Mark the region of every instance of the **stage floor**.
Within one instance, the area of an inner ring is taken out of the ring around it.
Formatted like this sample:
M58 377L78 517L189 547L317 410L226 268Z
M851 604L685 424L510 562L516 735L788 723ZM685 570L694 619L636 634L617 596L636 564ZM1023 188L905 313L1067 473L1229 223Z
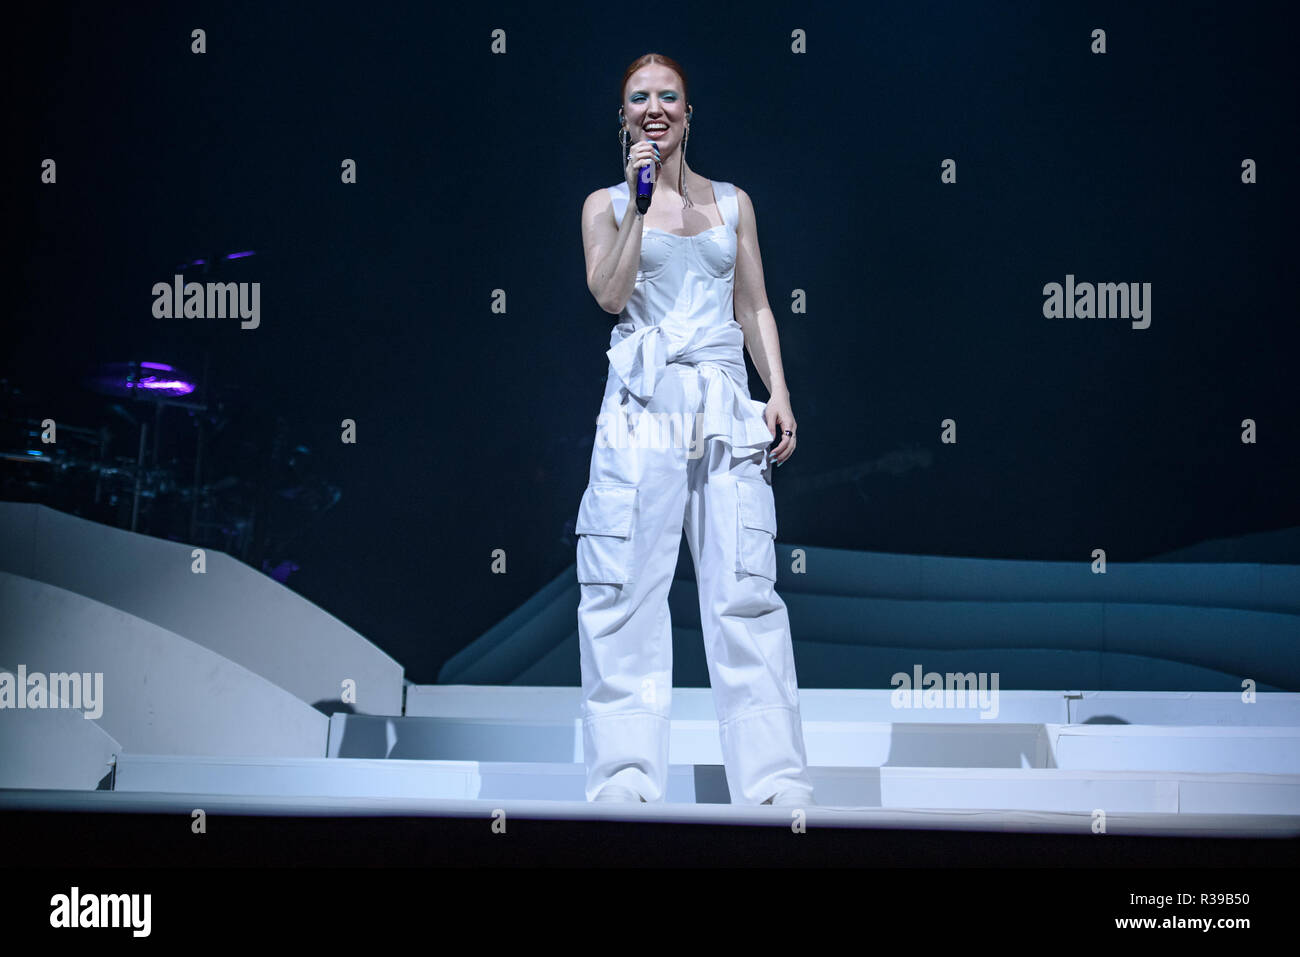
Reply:
M74 862L82 868L121 867L587 866L1022 867L1293 867L1300 844L1300 817L1287 815L1111 814L1104 833L1093 833L1090 815L986 810L965 812L831 807L794 808L717 805L613 805L566 801L411 800L407 798L241 797L231 795L10 790L0 791L0 821L15 859ZM203 821L203 833L193 832L196 819Z

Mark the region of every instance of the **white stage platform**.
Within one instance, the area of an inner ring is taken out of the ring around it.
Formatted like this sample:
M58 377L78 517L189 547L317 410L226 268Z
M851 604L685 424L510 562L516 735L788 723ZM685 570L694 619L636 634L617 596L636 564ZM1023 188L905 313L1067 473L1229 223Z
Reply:
M53 809L212 806L273 814L360 813L387 808L428 815L477 814L494 807L553 808L564 818L605 817L787 821L788 811L730 805L711 690L673 689L667 801L653 807L586 804L580 689L562 681L546 685L407 684L400 664L353 630L266 576L214 552L199 574L190 547L108 528L40 506L0 502L0 673L95 676L103 691L95 710L70 701L0 708L0 808ZM815 800L809 820L876 826L907 820L1078 831L1100 816L1154 833L1300 834L1300 693L1121 692L1080 689L996 692L986 701L899 699L893 691L804 688L799 701ZM893 662L900 641L909 661L960 652L963 661L991 660L1071 681L1109 669L1123 675L1140 666L1161 682L1213 671L1232 689L1242 673L1259 687L1296 687L1300 566L1135 564L1103 580L1066 565L838 552L816 580L793 576L786 598L821 603L802 618L800 660L822 661L842 681L849 651ZM456 658L458 674L577 661L571 643L575 584L566 573ZM1015 649L989 645L1006 638L998 621L1021 630ZM871 609L872 633L856 634L864 609Z
M881 768L811 768L818 807L845 809L1008 810L1089 814L1098 809L1111 813L1295 814L1300 805L1300 775L1030 769L885 767ZM581 764L343 759L245 759L123 755L118 758L114 789L117 793L222 794L237 796L376 798L415 801L584 801L585 768ZM671 765L667 805L725 804L723 791L715 792L716 801L701 800L699 776L710 768Z
M694 804L594 804L583 801L531 800L436 800L389 797L261 796L251 798L223 794L0 790L0 813L19 811L60 811L71 813L161 814L188 817L199 807L210 816L231 815L301 817L421 817L491 819L501 810L520 818L557 821L592 820L688 824L766 826L788 830L796 812L810 830L818 827L1033 833L1079 836L1095 836L1092 814L1008 809L977 809L973 810L815 807L807 808ZM1300 832L1295 815L1244 815L1197 813L1166 814L1115 811L1106 815L1106 835L1125 836L1294 839Z
M899 826L1091 833L1097 815L1104 814L1107 833L1300 836L1300 694L1263 694L1251 705L1232 694L1148 694L1075 691L1001 692L995 717L982 718L980 709L901 709L887 690L806 690L800 696L816 806L806 809L808 825L883 827ZM29 772L23 784L0 792L0 808L120 810L218 808L242 814L346 814L485 815L500 807L531 815L550 807L544 816L789 824L790 809L730 805L710 689L674 689L668 798L660 805L592 805L582 800L585 780L578 688L408 686L405 716L333 714L323 755L141 754L119 746L107 764L86 769L78 780L102 780L102 790L75 790L53 782L42 788ZM93 749L82 752L87 762L103 761Z

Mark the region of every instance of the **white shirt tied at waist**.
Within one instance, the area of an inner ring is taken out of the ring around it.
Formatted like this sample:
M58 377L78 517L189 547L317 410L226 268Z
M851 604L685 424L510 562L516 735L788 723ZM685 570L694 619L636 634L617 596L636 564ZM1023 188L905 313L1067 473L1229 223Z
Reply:
M731 323L694 327L685 343L678 343L664 326L658 324L629 329L625 322L615 326L611 336L611 347L607 352L613 370L623 383L623 389L644 405L649 402L668 362L678 362L697 366L702 374L704 440L717 437L742 456L749 449L765 450L774 440L763 415L765 403L749 398L743 355L744 337L740 325ZM765 454L762 458L762 468L769 468Z

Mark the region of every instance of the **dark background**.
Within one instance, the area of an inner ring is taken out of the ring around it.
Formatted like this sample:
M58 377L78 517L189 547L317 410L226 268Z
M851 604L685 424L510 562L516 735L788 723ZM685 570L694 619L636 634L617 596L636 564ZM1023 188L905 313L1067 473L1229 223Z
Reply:
M1086 561L1097 546L1114 562L1134 561L1204 540L1300 525L1300 426L1292 377L1295 363L1296 20L1283 3L882 3L821 10L802 3L732 6L356 5L325 2L293 7L234 4L43 7L8 37L18 118L9 150L17 248L0 351L9 414L97 426L107 401L79 384L96 363L137 359L168 362L203 378L200 397L224 409L231 424L212 440L208 475L268 476L268 444L277 429L305 451L295 466L343 490L337 506L315 516L284 515L258 539L257 561L297 563L287 584L385 648L416 682L434 682L440 664L574 561L573 518L585 485L612 321L586 290L578 214L589 191L620 182L617 112L622 70L642 52L662 52L684 64L694 111L687 161L700 175L737 184L754 198L766 280L802 441L775 479L781 542L920 554ZM257 254L187 280L261 282L262 327L244 332L235 319L153 319L151 288L191 259L245 249ZM1151 282L1153 324L1042 317L1044 283ZM193 443L192 422L170 409L163 453L183 462ZM940 445L940 420L957 419L959 444ZM58 161L58 185L39 184L43 158ZM117 421L117 452L134 455L134 436ZM358 421L358 444L339 443L341 419ZM1258 161L1259 184L1240 183L1242 158ZM358 161L358 184L340 184L342 159ZM1258 445L1238 440L1245 417L1258 421ZM807 291L808 314L790 314L791 290ZM792 29L807 30L808 54L790 53ZM957 160L958 183L940 184L940 162ZM189 52L193 28L207 30L207 54ZM489 572L495 548L507 550L508 575ZM1095 27L1107 30L1107 54L1089 52ZM506 55L490 52L494 29L506 30ZM489 309L496 288L508 294L505 316ZM930 464L891 472L898 455Z

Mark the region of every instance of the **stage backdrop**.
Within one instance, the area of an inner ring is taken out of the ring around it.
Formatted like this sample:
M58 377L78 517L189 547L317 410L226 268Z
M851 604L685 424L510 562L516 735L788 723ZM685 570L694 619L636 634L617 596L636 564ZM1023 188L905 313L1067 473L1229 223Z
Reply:
M595 304L586 286L578 216L587 193L621 181L617 113L623 68L642 52L661 51L684 64L693 114L687 160L696 172L750 193L800 441L797 453L774 477L781 542L854 550L999 559L1134 562L1214 538L1236 539L1300 525L1300 427L1295 382L1295 19L1286 3L1045 3L695 4L649 10L618 4L320 4L305 7L231 3L46 9L15 37L20 115L11 140L20 253L0 342L12 414L93 426L113 413L80 382L99 363L145 358L193 371L226 425L204 454L208 478L262 476L275 436L343 494L334 507L259 542L258 560L292 571L286 583L386 649L419 682L571 564L613 319ZM154 284L185 280L259 283L258 320L156 317ZM131 457L136 433L118 421L113 441ZM165 451L185 461L186 439L165 431Z

